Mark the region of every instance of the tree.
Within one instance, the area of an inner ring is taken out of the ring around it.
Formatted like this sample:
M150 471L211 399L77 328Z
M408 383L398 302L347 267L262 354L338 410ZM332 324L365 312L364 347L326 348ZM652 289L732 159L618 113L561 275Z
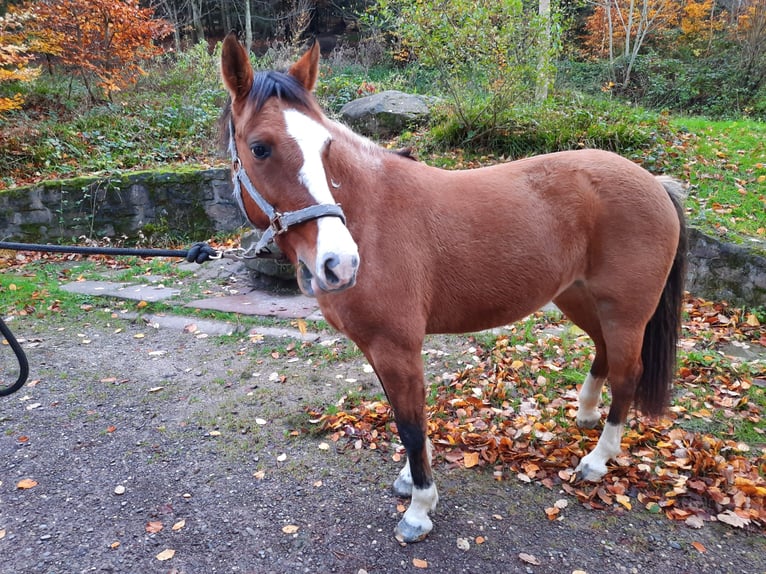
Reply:
M585 47L593 54L602 56L607 54L614 81L622 88L626 88L630 81L632 71L641 49L649 36L675 22L681 3L674 0L600 0L586 23L586 34Z
M172 29L167 22L153 18L153 9L140 7L138 0L40 0L27 3L26 8L34 17L28 25L28 31L33 37L48 38L47 49L41 52L53 56L74 74L81 77L93 102L102 96L109 97L115 91L134 81L141 72L141 61L157 54L163 50L154 42L172 33Z
M470 140L479 141L499 128L507 110L516 102L529 100L542 94L543 89L538 79L541 72L547 72L558 44L548 11L527 5L521 0L378 0L366 19L370 26L386 31L398 39L401 45L400 55L404 54L435 75L450 100L452 110Z
M30 19L30 15L22 12L11 12L0 17L0 89L4 86L10 89L0 92L0 115L11 110L20 108L23 102L22 94L13 88L16 83L31 81L39 75L39 68L30 67L33 57L30 44L24 32L24 26Z

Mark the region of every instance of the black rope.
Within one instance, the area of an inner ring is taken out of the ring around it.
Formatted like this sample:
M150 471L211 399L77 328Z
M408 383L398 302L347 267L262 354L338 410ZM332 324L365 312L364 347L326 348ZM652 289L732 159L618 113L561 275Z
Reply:
M187 250L151 249L80 246L69 246L42 244L33 244L10 242L0 242L0 249L23 251L66 253L86 255L103 255L149 257L171 257L186 258L187 261L201 263L220 256L218 252L206 243L202 242L195 243ZM0 317L0 331L7 341L17 358L19 365L19 377L12 385L0 388L0 396L6 396L16 392L24 385L28 377L29 371L28 361L24 351L4 321Z
M16 392L24 385L28 377L29 371L29 367L27 358L22 348L4 321L0 317L0 330L16 356L19 364L19 374L16 382L12 385L5 387L0 387L0 396L6 396Z

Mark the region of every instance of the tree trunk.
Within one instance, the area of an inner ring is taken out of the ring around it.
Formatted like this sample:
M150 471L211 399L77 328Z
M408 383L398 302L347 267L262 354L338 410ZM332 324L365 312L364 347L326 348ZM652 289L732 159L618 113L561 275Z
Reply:
M535 99L539 102L545 101L548 97L552 81L551 64L552 37L551 14L550 0L539 0L539 15L542 21L542 28L541 38L538 49L539 54L538 58Z
M190 4L192 11L192 21L196 36L196 42L201 42L205 40L204 26L203 25L201 15L201 0L190 0Z
M253 33L252 18L250 0L244 0L245 12L245 46L248 52L250 51L253 43Z

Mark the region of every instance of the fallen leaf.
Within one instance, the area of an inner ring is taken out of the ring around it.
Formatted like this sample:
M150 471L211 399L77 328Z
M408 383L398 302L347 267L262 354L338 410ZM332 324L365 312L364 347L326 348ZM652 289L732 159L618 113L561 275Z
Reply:
M292 534L296 533L299 529L299 526L295 525L287 525L283 527L282 528L282 532L286 534Z
M121 543L118 541L113 541L109 546L109 548L113 550L118 548L119 547Z
M478 546L479 545L483 544L486 540L483 536L478 536L475 538L475 542Z
M323 442L318 445L318 449L321 450L329 450L329 444L325 442Z
M692 542L692 546L700 553L705 553L706 551L706 547L701 543L697 541L693 541L695 542Z
M16 485L17 489L24 490L31 489L37 486L38 482L30 478L26 478L19 481Z
M479 452L466 452L463 456L463 460L465 468L470 468L476 466L479 462Z
M704 523L703 519L696 515L688 517L685 521L685 523L688 527L698 529L703 527Z
M178 531L185 527L185 519L181 519L172 525L171 530L174 531Z
M145 528L146 532L151 533L156 533L161 531L165 527L161 521L151 521L146 524Z
M412 563L413 561L413 565L417 568L424 569L428 568L428 564L426 560L417 558L413 558Z
M176 552L175 550L171 549L166 549L156 555L156 559L160 561L165 561L169 560L173 558Z
M6 535L6 530L4 529L0 529L0 539L3 539Z
M750 520L741 517L731 510L727 510L718 514L716 517L718 520L725 523L738 528L743 528L749 524Z
M534 565L539 565L542 563L535 556L527 553L522 552L518 555L521 560L526 563L528 563Z
M265 471L261 470L254 472L253 475L257 480L262 480L265 476Z

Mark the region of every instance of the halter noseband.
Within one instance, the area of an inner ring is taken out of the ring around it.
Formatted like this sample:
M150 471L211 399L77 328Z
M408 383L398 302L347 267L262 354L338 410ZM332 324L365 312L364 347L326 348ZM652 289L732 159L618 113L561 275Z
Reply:
M346 220L340 204L316 204L297 210L282 213L276 210L256 189L249 178L241 161L238 156L234 136L234 128L233 119L229 117L229 145L232 161L232 178L235 197L244 215L250 220L242 199L242 188L244 187L250 197L269 219L270 223L268 228L264 232L254 249L256 255L265 249L267 245L273 241L275 235L286 233L291 226L329 216L340 218L345 226Z

